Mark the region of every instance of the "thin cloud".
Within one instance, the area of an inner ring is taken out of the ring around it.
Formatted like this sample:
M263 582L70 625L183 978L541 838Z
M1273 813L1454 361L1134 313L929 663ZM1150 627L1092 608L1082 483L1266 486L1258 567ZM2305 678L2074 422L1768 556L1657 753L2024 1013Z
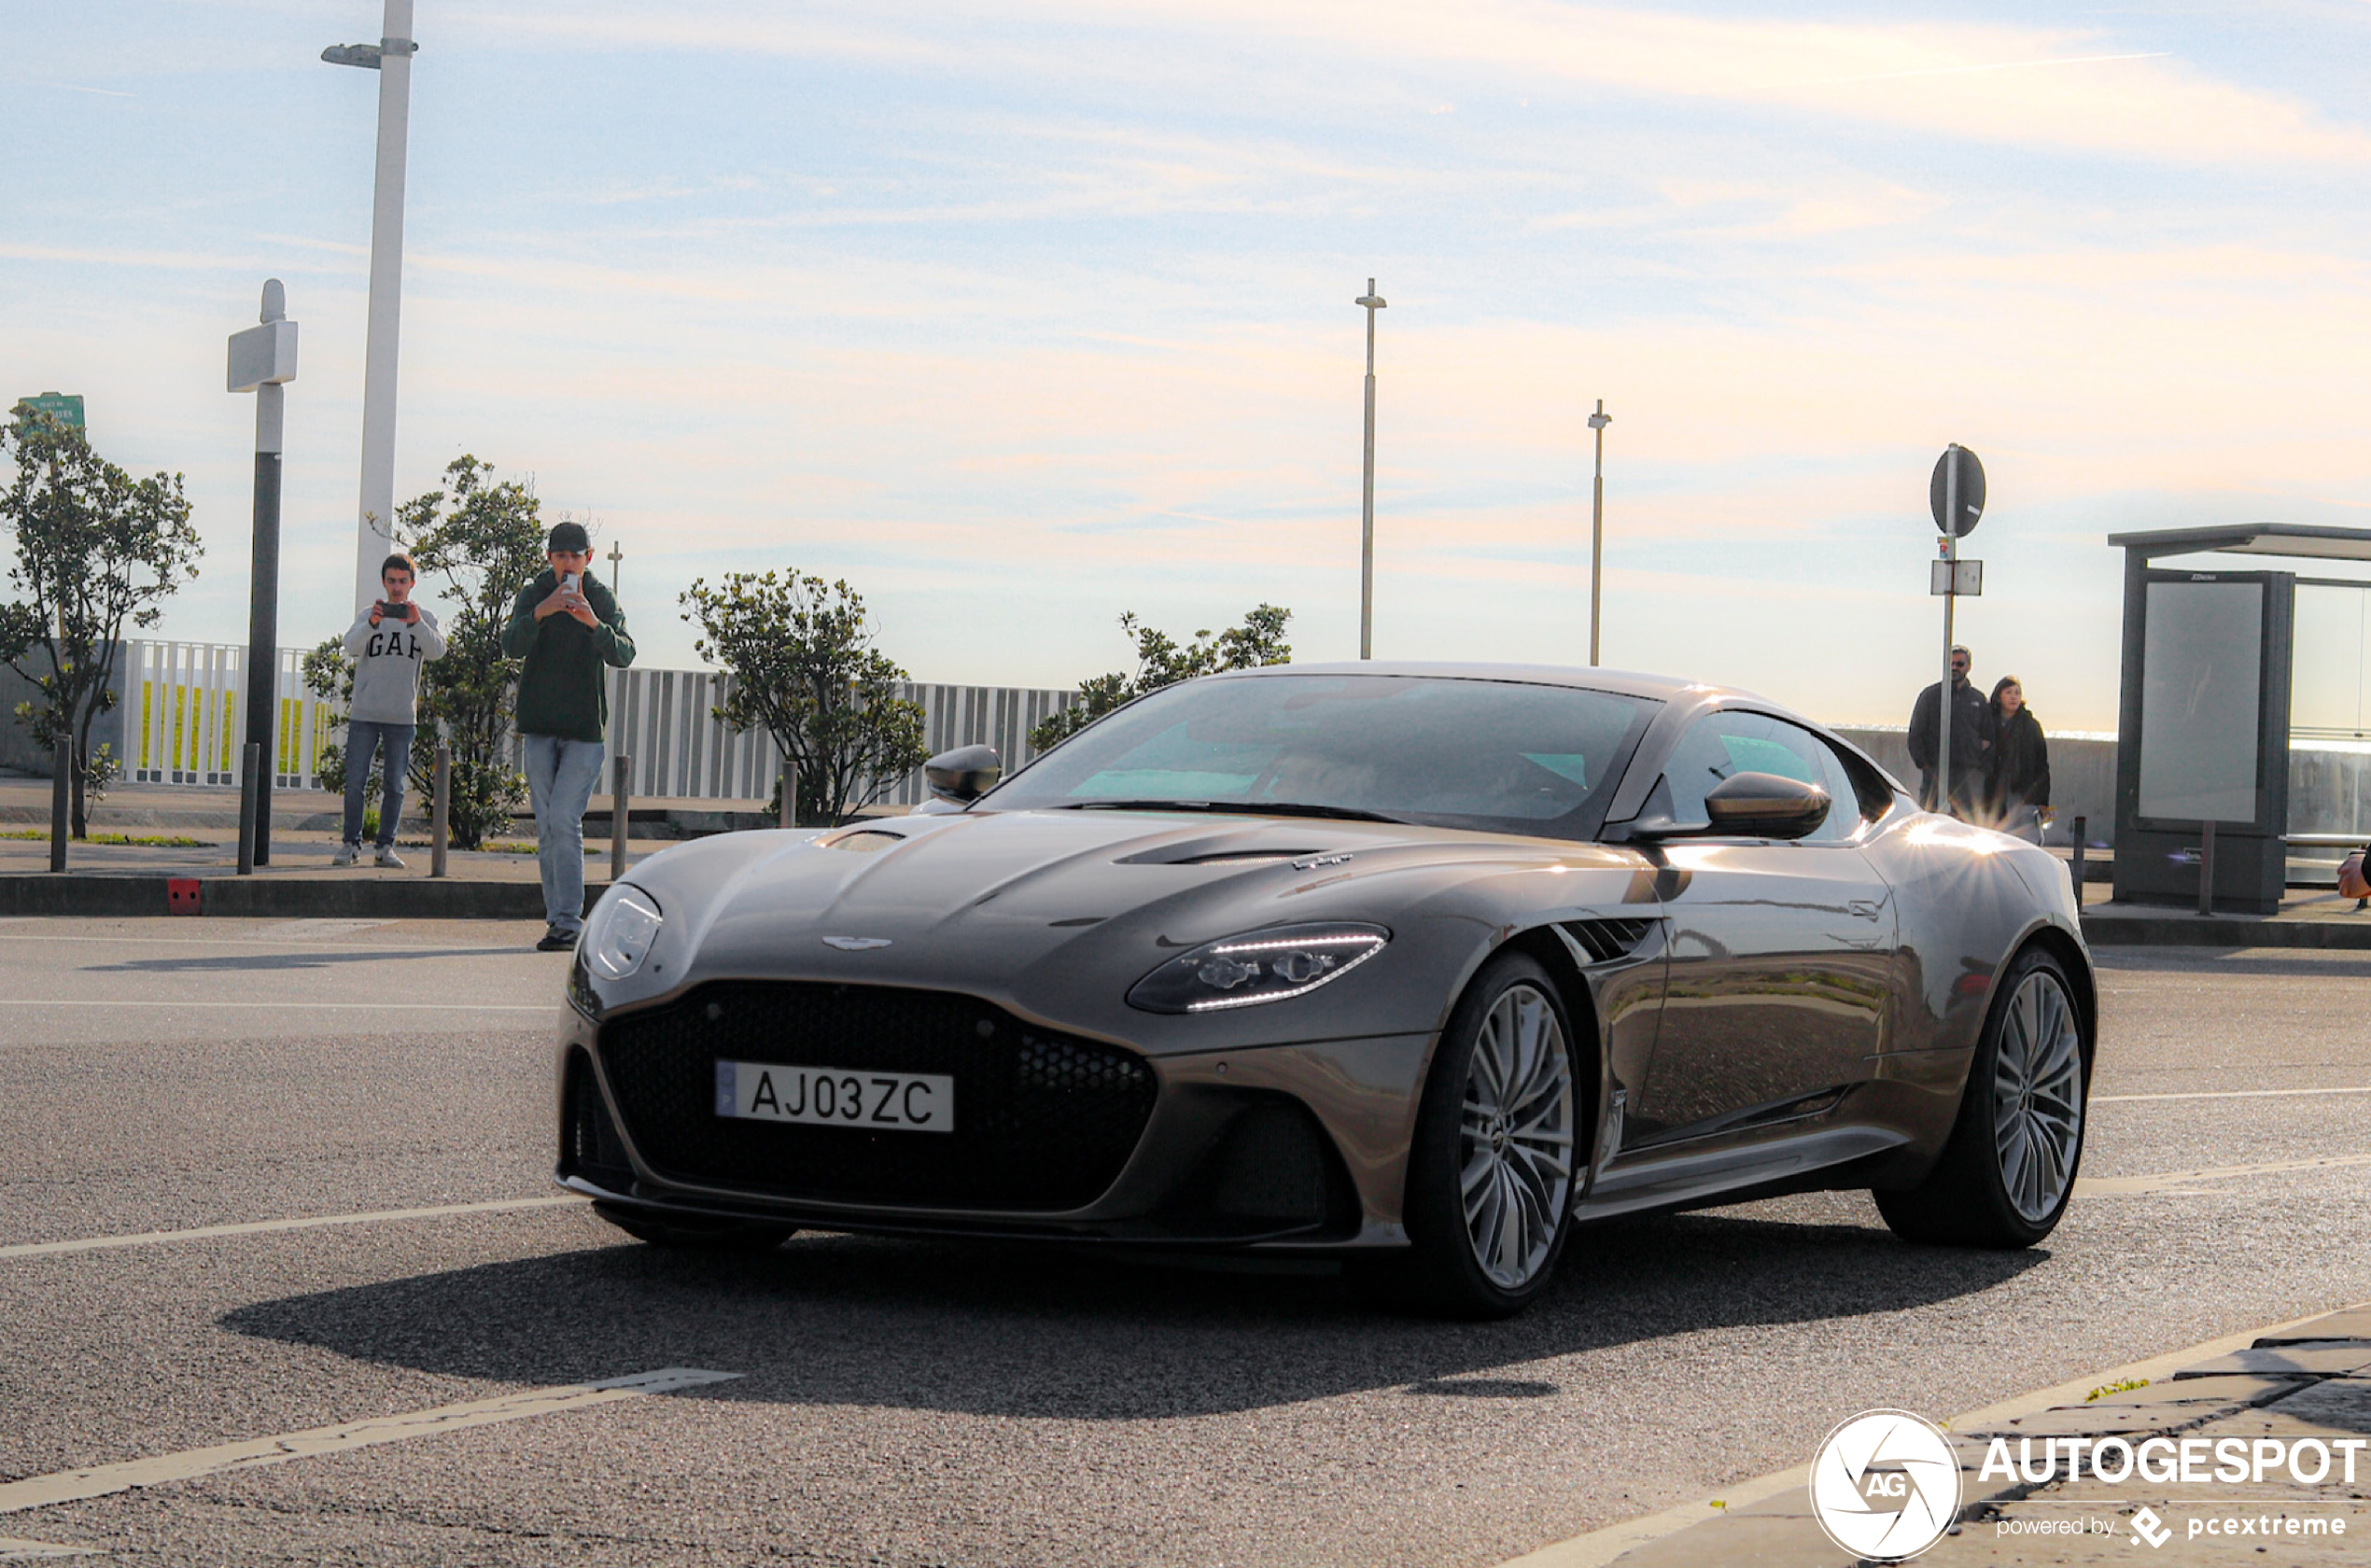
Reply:
M2152 51L2050 58L2020 61L1951 64L1896 71L1831 77L1804 82L1778 84L1787 87L1811 87L1943 76L2101 63L2140 60L2173 58L2172 51Z

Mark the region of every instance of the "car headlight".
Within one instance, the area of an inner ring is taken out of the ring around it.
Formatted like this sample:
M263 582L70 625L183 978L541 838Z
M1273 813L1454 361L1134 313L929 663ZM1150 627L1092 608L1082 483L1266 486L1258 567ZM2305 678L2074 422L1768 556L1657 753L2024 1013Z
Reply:
M604 979L622 980L635 974L650 952L665 918L653 898L637 887L622 883L612 887L597 903L580 940L580 948L592 973Z
M1378 953L1391 937L1387 929L1365 923L1327 923L1271 927L1201 945L1164 964L1143 978L1128 994L1128 1002L1143 1010L1170 1014L1199 1013L1262 1004L1303 996L1333 981Z

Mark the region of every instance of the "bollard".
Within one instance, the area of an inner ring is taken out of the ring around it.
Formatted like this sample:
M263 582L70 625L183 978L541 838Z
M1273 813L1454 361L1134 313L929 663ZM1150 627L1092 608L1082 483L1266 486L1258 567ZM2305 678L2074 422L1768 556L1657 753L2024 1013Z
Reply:
M610 878L613 883L622 878L626 868L628 824L630 808L632 760L629 754L619 754L613 762L611 832Z
M239 842L237 875L251 875L255 870L261 761L261 747L251 741L245 744L242 750Z
M779 827L785 830L796 827L797 774L795 763L786 758L781 771L779 807Z
M61 740L53 749L53 784L50 837L50 872L63 874L67 868L67 846L70 830L72 752L70 740Z
M434 750L432 767L431 844L430 877L442 877L448 875L449 830L451 792L451 747L441 741Z
M2212 820L2204 820L2201 828L2200 875L2197 912L2203 916L2212 916L2216 851L2216 823Z
M2078 915L2083 906L2086 875L2087 819L2081 815L2071 819L2072 847L2070 869L2074 887Z

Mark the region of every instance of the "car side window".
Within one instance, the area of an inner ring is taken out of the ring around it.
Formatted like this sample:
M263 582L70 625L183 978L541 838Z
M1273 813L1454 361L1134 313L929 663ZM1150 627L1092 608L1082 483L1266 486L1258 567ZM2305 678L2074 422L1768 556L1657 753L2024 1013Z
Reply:
M1675 819L1683 822L1705 820L1705 795L1723 780L1740 772L1762 772L1818 785L1828 791L1833 804L1828 818L1805 841L1833 841L1850 836L1861 821L1860 793L1842 758L1819 737L1800 726L1761 714L1740 710L1720 710L1702 718L1682 735L1665 769Z

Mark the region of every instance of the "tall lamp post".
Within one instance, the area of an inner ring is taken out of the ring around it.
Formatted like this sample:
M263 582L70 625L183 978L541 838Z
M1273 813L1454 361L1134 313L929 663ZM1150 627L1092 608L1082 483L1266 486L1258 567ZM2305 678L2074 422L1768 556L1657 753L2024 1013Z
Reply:
M1359 656L1362 660L1371 659L1371 631L1373 595L1373 505L1376 386L1374 369L1375 313L1388 303L1376 293L1375 280L1370 277L1366 294L1354 301L1367 311L1363 483L1362 499L1361 598Z
M375 44L332 46L321 51L324 62L375 70L380 73L365 371L363 431L355 593L356 612L380 595L379 563L391 547L403 220L408 134L409 73L417 44L412 38L414 0L385 0L382 38Z
M1590 664L1593 668L1601 663L1600 629L1602 603L1603 538L1603 467L1605 429L1611 422L1600 398L1595 411L1586 422L1594 434L1595 449L1595 466L1592 488L1592 574L1590 633Z

